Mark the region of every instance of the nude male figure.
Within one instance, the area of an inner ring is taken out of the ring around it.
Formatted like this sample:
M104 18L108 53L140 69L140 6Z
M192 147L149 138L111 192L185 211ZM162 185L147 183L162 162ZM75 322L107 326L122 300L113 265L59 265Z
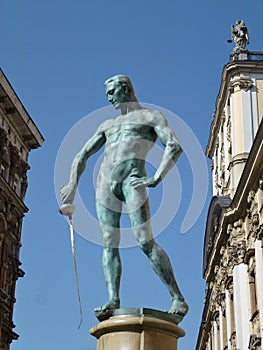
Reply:
M172 302L169 312L183 317L188 312L188 307L177 285L169 258L163 250L154 240L150 222L150 210L147 196L146 187L156 187L168 171L172 168L182 151L173 131L169 127L165 118L160 112L146 109L140 106L135 96L131 82L127 76L118 75L108 79L105 83L106 92L108 99L122 113L117 118L105 121L98 129L93 136L84 146L74 159L71 167L69 184L61 188L61 197L64 204L73 202L79 179L85 168L88 158L104 145L104 158L98 175L96 193L96 210L102 233L103 241L103 250L102 263L107 286L109 301L101 307L95 309L95 311L105 311L120 308L119 292L121 273L121 262L119 253L120 231L120 218L123 204L125 204L136 240L139 246L149 259L153 269L168 289ZM165 149L161 162L153 177L147 177L145 169L145 158L158 137L164 145Z

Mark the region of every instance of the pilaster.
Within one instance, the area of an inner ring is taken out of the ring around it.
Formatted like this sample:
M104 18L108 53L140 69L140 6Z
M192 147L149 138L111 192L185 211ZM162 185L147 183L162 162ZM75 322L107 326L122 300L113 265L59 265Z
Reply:
M256 283L258 299L257 301L258 303L259 315L259 319L261 327L260 326L261 332L261 338L263 341L263 297L262 299L263 293L263 254L262 239L256 239L255 244L255 253L256 269L256 273L257 283Z
M248 285L248 281L247 266L245 263L241 263L238 265L234 266L233 271L233 280L234 302L234 309L236 328L236 343L237 349L247 349L249 344L250 334L250 326L249 322L250 316L250 308L249 301L250 299Z
M231 337L235 329L234 315L233 302L233 290L232 292L228 289L226 289L226 312L227 328L226 326L227 334L227 341L228 349L231 349Z

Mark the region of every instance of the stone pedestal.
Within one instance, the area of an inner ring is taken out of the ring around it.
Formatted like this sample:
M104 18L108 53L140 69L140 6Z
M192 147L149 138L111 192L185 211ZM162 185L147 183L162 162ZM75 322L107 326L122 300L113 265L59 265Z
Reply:
M179 327L174 320L175 316L169 314L164 312L148 309L121 309L117 310L114 310L115 315L111 316L109 319L102 321L96 326L91 329L90 333L97 338L97 350L177 350L177 339L184 336L185 334L184 330Z

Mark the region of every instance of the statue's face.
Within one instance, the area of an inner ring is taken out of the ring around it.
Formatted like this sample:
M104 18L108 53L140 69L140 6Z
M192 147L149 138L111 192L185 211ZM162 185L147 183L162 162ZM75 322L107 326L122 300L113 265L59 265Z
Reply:
M127 88L128 87L119 85L117 82L111 81L113 82L108 83L107 87L106 88L106 92L108 99L108 101L112 103L115 108L115 109L119 109L122 103L128 102L128 97Z

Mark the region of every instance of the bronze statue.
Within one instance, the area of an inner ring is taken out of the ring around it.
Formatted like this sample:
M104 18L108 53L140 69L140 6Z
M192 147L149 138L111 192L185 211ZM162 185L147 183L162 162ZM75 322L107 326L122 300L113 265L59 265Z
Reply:
M123 204L125 205L130 219L134 235L141 250L147 255L154 270L168 289L172 300L172 305L169 312L184 317L188 310L187 306L176 282L171 264L168 257L161 247L154 241L150 220L150 210L147 196L146 187L156 187L174 165L182 151L174 133L168 125L167 121L160 112L143 108L135 96L133 87L129 78L123 75L117 75L105 81L106 92L108 99L121 113L117 118L104 121L75 157L71 167L69 184L61 188L61 197L64 204L73 202L79 179L85 168L88 158L104 145L104 158L98 175L96 193L96 208L103 238L103 268L107 286L109 301L104 305L94 310L98 312L106 312L120 307L119 291L121 274L121 262L119 252L120 230L120 218ZM153 177L147 177L145 167L145 158L158 137L164 145L165 149L161 162Z

